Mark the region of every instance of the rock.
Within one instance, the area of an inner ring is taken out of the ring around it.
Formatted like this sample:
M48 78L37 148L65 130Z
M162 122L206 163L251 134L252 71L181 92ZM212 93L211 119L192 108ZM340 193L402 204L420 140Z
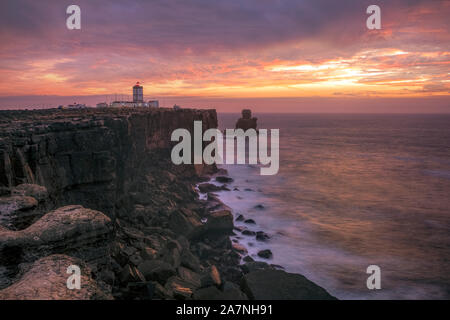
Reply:
M246 255L243 259L244 262L254 262L254 259L251 257L247 255L247 257Z
M146 280L144 276L139 270L134 267L127 264L123 269L120 275L120 279L122 283L135 282L145 282Z
M248 236L253 236L257 234L253 231L249 230L244 230L243 229L242 234Z
M267 249L263 250L262 250L257 253L259 257L267 259L270 259L272 257L272 253L271 250Z
M324 289L310 281L302 275L289 273L279 270L257 270L249 273L243 276L241 284L242 291L245 292L250 299L259 300L333 300L336 299L332 296Z
M194 292L193 297L194 300L222 300L221 294L223 293L216 287L214 286L210 286L208 287L199 289Z
M201 229L203 225L198 215L193 212L189 210L185 209L186 210L177 210L172 213L170 217L169 225L171 230L178 234L184 235L188 240L197 236L201 233Z
M236 221L244 221L245 219L243 215L241 214L240 213L236 219Z
M40 186L35 184L21 184L17 186L13 188L12 187L11 194L14 196L27 196L35 198L39 202L44 200L48 198L48 194L47 190L44 186Z
M256 231L256 240L261 241L268 241L270 238L267 234L262 231L258 231L257 233Z
M112 233L112 223L110 219L101 212L73 205L60 208L52 211L46 214L28 228L18 231L0 230L0 253L10 250L12 248L18 248L18 252L21 262L31 262L41 257L52 254L69 254L83 259L88 262L102 262L106 263L109 252L109 244ZM0 265L8 265L8 259L14 259L10 256L0 254Z
M234 243L233 241L232 245L233 249L240 253L246 253L247 251L247 249L245 247L238 243Z
M240 290L239 286L229 281L226 281L223 285L223 291L221 295L220 296L221 300L248 300L248 298L245 293L244 293Z
M201 286L201 275L191 270L184 267L179 267L178 270L178 274L180 278L187 282L191 284L193 288L200 288Z
M233 179L229 177L225 176L218 176L214 179L218 182L223 183L229 183L233 182Z
M222 210L220 211L215 211L210 214L206 223L204 226L204 233L215 235L224 235L231 234L233 229L233 217L231 212L227 210Z
M241 267L244 273L247 273L259 270L275 269L274 268L265 262L259 261L249 261L251 262L247 262L243 265Z
M35 198L28 196L22 196L14 195L16 196L0 197L0 225L8 228L12 230L17 230L21 225L26 224L27 221L32 220L36 217L36 213L31 209L37 208L38 202Z
M90 276L91 272L84 262L79 259L63 255L51 255L35 261L19 280L10 286L0 291L0 300L83 300L112 299L110 292L104 292ZM81 271L81 288L73 290L67 289L67 281L68 279L67 268L72 265L76 265L80 267Z
M235 124L236 129L241 129L245 131L249 129L255 129L256 131L257 125L257 118L251 116L251 110L249 109L243 109L242 112L242 117L237 120L236 126Z
M192 295L194 290L196 289L192 284L176 276L172 276L174 277L169 278L165 286L166 290L167 290L173 293L174 298L183 299L190 299Z
M164 284L170 277L175 275L176 273L175 269L171 265L166 262L158 260L148 260L143 262L138 266L138 270L144 275L145 279L149 281L151 280L155 280L162 284Z
M198 184L198 188L200 192L205 193L219 191L223 190L223 187L217 186L213 184L209 183L204 183L199 185Z
M250 224L255 224L255 221L252 219L247 219L243 222L245 223Z
M216 266L212 265L202 277L201 280L201 286L203 287L212 286L210 285L220 286L222 282L221 279L220 274Z
M180 263L181 265L190 269L197 272L200 271L200 263L198 258L192 254L190 250L186 248L182 250L181 259Z
M257 209L261 210L266 208L261 204L259 204L253 207L256 209Z
M157 255L157 251L152 248L148 247L145 247L141 252L141 256L143 260L150 260L155 259Z

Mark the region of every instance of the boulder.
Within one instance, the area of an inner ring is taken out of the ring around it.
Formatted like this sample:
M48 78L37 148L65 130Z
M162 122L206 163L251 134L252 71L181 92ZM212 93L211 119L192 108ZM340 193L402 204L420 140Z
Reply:
M147 280L153 280L157 281L163 285L172 275L173 277L176 273L176 269L166 262L159 260L148 260L143 262L138 266L138 270L142 273Z
M281 270L257 270L244 275L241 282L241 289L250 299L259 300L332 300L337 299L332 296L324 289L309 280L302 275L289 273Z
M233 179L229 177L225 176L218 176L214 179L218 182L223 183L228 183L233 182Z
M201 221L197 214L190 210L185 209L183 210L177 210L173 212L170 216L169 226L171 230L178 234L182 235L189 239L193 238L199 235L203 226Z
M233 218L232 213L228 210L222 210L220 211L216 211L211 213L208 217L208 219L204 226L204 232L209 234L218 235L225 235L232 234L233 227Z
M46 214L26 229L18 231L13 231L4 229L0 231L0 253L16 248L21 262L31 262L41 257L53 254L69 254L83 259L88 262L105 262L109 256L109 244L112 233L112 223L110 219L101 212L85 208L81 206L74 205L59 208ZM7 265L9 259L13 259L12 255L8 255L0 254L0 264Z
M50 255L34 262L28 271L26 271L20 279L10 286L0 291L0 300L82 300L113 299L110 293L101 289L91 277L91 272L84 262L79 259L63 255ZM80 266L81 272L81 288L72 290L67 288L67 282L69 275L66 269L72 265Z
M263 250L262 250L257 253L258 256L265 259L270 259L272 257L272 253L271 250L267 249Z

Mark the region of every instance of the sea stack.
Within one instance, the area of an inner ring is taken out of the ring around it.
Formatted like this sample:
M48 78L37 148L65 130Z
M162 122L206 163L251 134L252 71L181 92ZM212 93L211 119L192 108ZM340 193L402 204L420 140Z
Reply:
M256 130L257 126L257 118L255 117L252 118L251 110L249 109L243 109L242 112L242 116L237 122L235 128L238 129L243 129L244 131L251 128Z

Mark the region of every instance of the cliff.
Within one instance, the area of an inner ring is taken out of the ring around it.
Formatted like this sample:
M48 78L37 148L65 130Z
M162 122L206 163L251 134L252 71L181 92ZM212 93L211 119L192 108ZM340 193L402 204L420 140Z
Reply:
M240 266L242 255L239 247L231 243L229 236L234 230L232 213L212 192L219 187L209 184L196 185L218 171L214 166L192 165L175 165L170 161L171 132L179 127L192 131L195 120L201 120L205 129L217 127L217 116L215 110L126 109L108 109L17 111L0 111L0 299L257 299L261 297L323 299L332 298L326 291L300 276L275 271L276 267L263 262L249 262ZM83 285L80 290L69 290L65 284L67 267L71 264L81 266ZM206 195L207 200L200 200L198 190ZM229 181L226 177L220 176L220 181ZM219 190L227 190L225 183Z
M46 187L55 205L78 204L101 211L113 218L115 211L115 204L128 190L144 165L149 164L149 157L162 158L171 146L170 135L175 128L186 128L192 130L194 120L201 120L205 128L217 127L217 118L215 110L198 110L186 109L180 110L135 108L137 109L98 109L19 111L0 111L0 187L10 187L25 183L41 185ZM185 176L194 175L193 167L186 166L181 170Z

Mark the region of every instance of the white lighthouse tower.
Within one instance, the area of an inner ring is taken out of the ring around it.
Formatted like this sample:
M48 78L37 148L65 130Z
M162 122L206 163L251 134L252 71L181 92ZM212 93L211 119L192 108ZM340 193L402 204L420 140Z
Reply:
M142 103L144 102L143 95L143 87L141 86L139 82L137 82L136 85L133 86L133 103Z

